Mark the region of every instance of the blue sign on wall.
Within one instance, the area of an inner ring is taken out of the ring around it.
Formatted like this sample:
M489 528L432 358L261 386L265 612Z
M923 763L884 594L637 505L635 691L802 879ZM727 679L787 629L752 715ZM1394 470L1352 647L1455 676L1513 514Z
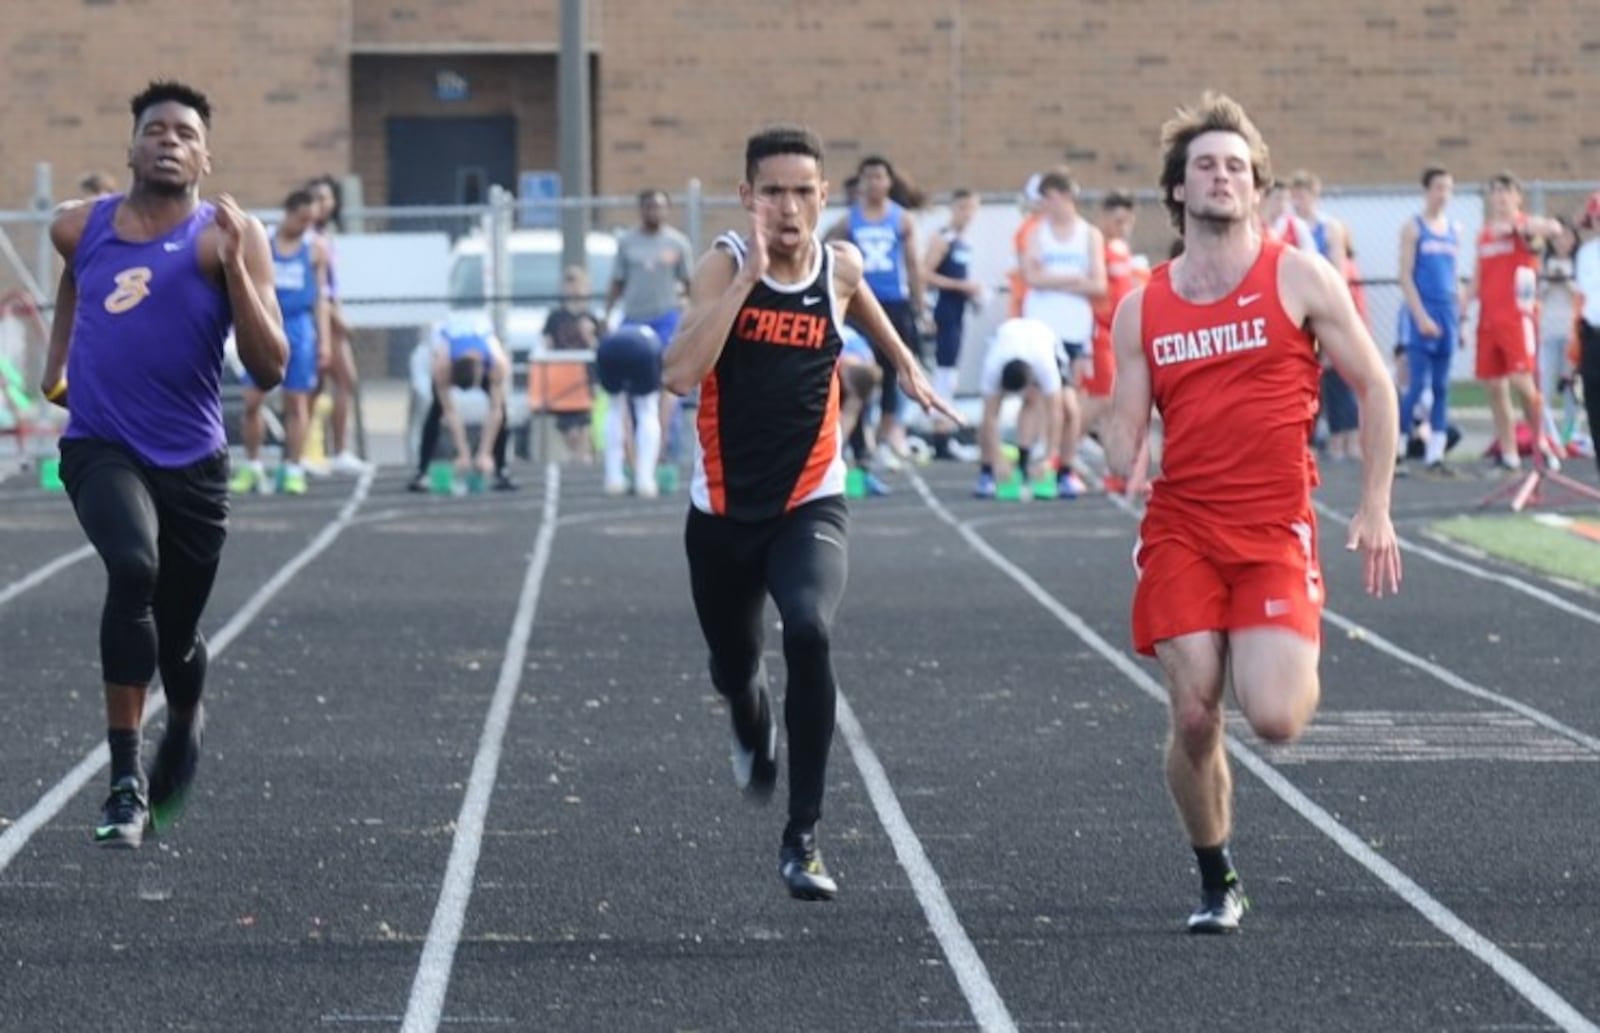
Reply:
M470 84L464 75L449 69L441 69L435 73L434 94L437 101L447 103L457 103L465 101L470 97Z
M518 179L516 224L522 228L553 228L560 224L560 210L557 204L539 202L558 202L561 197L561 180L558 172L546 170L522 171Z

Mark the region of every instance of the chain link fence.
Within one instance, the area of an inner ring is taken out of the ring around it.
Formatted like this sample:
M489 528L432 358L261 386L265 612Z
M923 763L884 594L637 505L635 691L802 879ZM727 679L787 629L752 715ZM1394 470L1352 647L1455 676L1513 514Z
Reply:
M350 209L335 239L337 290L364 376L408 379L420 398L428 392L423 344L451 312L472 311L487 314L517 360L515 391L519 451L526 452L528 377L544 356L543 321L561 300L563 214L583 212L591 307L602 307L620 234L638 223L637 196L522 201L497 188L486 205ZM48 244L49 203L28 211L0 212L0 297L12 300L0 325L0 357L11 364L12 410L37 405L37 382L59 265ZM1418 187L1325 188L1321 208L1349 226L1370 330L1387 352L1395 343L1403 299L1397 280L1399 228L1421 207ZM989 303L970 312L957 392L974 392L984 343L1007 312L1006 283L1015 263L1012 237L1023 216L1018 194L986 194L969 233L975 257L973 274L994 289ZM749 222L735 194L707 194L696 180L669 194L668 221L684 230L698 254L722 230L744 230ZM1131 245L1154 265L1166 258L1176 237L1155 190L1135 191L1137 218ZM1595 184L1534 182L1524 187L1529 211L1575 216ZM1469 241L1462 273L1470 269L1470 245L1483 221L1482 188L1463 183L1451 209ZM920 251L947 220L941 197L916 214ZM1086 190L1079 201L1084 215L1097 217L1104 193ZM822 232L845 216L844 207L831 204L822 217ZM1470 354L1458 366L1457 377L1470 377ZM279 213L265 209L255 213L270 225Z

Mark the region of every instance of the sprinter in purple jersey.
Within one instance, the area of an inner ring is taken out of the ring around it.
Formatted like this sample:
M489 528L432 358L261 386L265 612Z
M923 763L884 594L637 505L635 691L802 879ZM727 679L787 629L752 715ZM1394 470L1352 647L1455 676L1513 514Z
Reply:
M137 848L148 824L164 828L180 811L198 762L207 649L197 626L213 584L226 532L228 463L219 390L224 341L232 324L240 358L256 384L268 390L283 379L288 353L265 229L225 193L213 203L200 201L199 183L209 170L210 103L203 94L178 82L156 82L132 99L133 131L127 158L133 180L129 192L62 207L51 224L51 239L64 260L43 383L47 397L71 413L61 441L61 472L80 524L105 564L109 582L99 631L113 787L93 835L106 847ZM167 726L147 778L141 762L141 724L148 685L159 669L168 705Z

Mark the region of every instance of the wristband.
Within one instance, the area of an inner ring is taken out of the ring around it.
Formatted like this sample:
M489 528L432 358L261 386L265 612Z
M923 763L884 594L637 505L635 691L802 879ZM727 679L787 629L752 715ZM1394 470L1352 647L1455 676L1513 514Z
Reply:
M56 384L45 392L45 396L46 400L52 403L58 402L66 395L68 384L66 377L62 376L56 383Z

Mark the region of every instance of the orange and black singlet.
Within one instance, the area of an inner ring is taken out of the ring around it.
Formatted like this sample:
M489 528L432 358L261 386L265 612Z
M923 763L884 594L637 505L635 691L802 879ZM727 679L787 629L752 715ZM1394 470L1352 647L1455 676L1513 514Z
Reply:
M842 341L838 330L839 312L833 285L833 256L830 246L818 240L812 272L796 284L777 283L769 275L753 287L739 310L720 358L702 383L697 420L697 444L691 503L702 511L746 522L776 517L814 499L843 494L846 473L839 432L840 387L837 370ZM715 242L742 265L748 243L728 232Z

